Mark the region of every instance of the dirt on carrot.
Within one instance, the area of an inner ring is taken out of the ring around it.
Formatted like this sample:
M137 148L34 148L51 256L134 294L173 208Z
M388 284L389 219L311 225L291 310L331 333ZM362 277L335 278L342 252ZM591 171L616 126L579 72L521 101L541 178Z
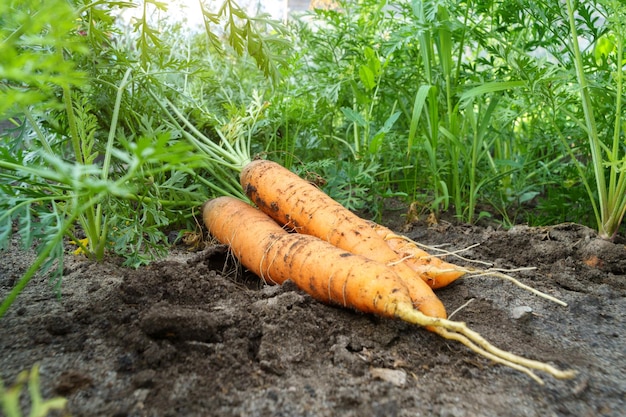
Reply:
M318 300L388 317L398 317L396 313L399 304L403 303L412 308L414 304L419 310L432 317L446 318L445 307L428 286L422 285L422 291L409 294L409 290L392 269L383 264L340 249L323 240L307 234L289 233L263 212L240 200L229 197L220 197L207 202L203 209L203 217L210 234L223 244L227 244L237 259L249 270L268 283L281 284L291 279L296 285Z
M434 304L423 304L419 300L426 295L430 298L436 297L426 282L418 277L413 270L404 262L399 261L399 256L367 221L359 217L328 196L318 188L275 162L267 160L256 160L246 165L240 174L240 182L246 194L261 210L289 230L318 237L341 249L367 258L388 266L396 273L405 284L416 307L425 314L436 317L446 317L445 308L434 308ZM431 267L431 275L435 276L435 272Z
M360 312L376 314L383 317L396 318L427 329L447 339L457 341L476 353L495 362L525 373L541 385L545 382L534 372L538 370L560 379L571 379L577 374L574 370L560 370L547 363L529 359L498 348L461 322L447 321L444 306L420 277L410 281L422 284L422 290L416 293L396 272L395 266L378 262L360 255L348 252L314 236L298 233L289 233L263 212L243 201L232 197L221 197L208 201L203 208L203 217L210 234L220 242L229 246L232 254L249 270L267 282L283 283L290 280L307 294L322 302L352 308ZM381 246L385 247L385 241L380 241ZM311 213L317 211L313 206ZM347 229L342 235L348 234Z
M542 388L522 374L482 358L457 344L408 324L319 303L292 285L264 286L256 276L238 270L223 245L212 245L204 252L188 252L185 246L174 246L167 260L136 270L126 269L113 259L97 264L76 256L67 258L60 300L53 295L46 276L35 277L0 323L0 377L9 385L21 371L40 361L43 397L66 396L73 416L281 416L406 416L497 417L592 416L621 417L626 406L626 250L624 237L613 243L599 240L591 229L571 224L543 228L515 227L510 232L490 227L453 224L441 221L432 228L420 223L403 229L402 208L384 215L385 224L417 241L453 251L479 244L463 255L473 259L494 262L496 267L536 266L537 270L515 273L517 279L568 301L567 309L489 277L463 278L436 293L452 312L465 304L452 318L463 321L499 347L545 361L572 366L581 373L573 380L548 379ZM34 258L13 243L0 264L0 296L4 295ZM602 262L591 266L583 261L595 255Z
M385 226L371 223L372 228L381 236L392 250L397 254L399 258L398 262L403 262L418 274L431 288L436 289L445 287L461 277L467 272L452 263L446 262L435 254L431 254L422 249L414 242L402 235L395 233Z

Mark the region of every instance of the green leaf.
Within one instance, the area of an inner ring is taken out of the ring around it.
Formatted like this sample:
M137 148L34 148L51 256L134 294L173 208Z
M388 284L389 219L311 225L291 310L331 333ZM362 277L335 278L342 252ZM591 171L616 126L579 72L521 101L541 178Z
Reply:
M609 55L615 51L616 44L615 39L613 35L609 33L604 33L601 37L597 39L594 49L594 55L596 63L599 65L609 57Z
M467 105L473 98L484 95L490 93L498 92L502 91L515 89L524 87L527 84L523 81L495 81L482 84L476 87L470 89L466 91L461 95L460 100L463 104L463 105Z
M28 390L31 407L29 417L44 417L54 410L64 410L68 401L64 398L58 397L47 400L44 400L41 394L39 379L39 364L35 364L30 371L22 371L18 376L16 381L13 386L5 389L0 379L0 404L7 417L19 417L23 416L20 405L20 397L25 384L28 382Z
M361 114L350 108L346 107L342 107L341 110L345 117L351 122L355 123L359 126L364 128L367 124L367 123Z
M43 2L35 0L4 0L0 6L0 88L3 96L0 102L0 121L20 112L21 108L32 105L47 108L58 102L55 96L56 88L82 84L85 79L85 73L78 71L74 62L64 57L62 51L70 57L87 52L83 40L74 33L76 26L76 15L68 0L51 0Z
M384 123L383 128L382 126L381 131L388 132L390 131L395 123L398 119L400 117L401 113L402 112L398 111L390 115Z
M381 129L382 130L378 131L370 141L369 145L368 150L371 155L375 155L378 154L382 145L386 132Z
M162 11L167 11L168 9L168 4L169 3L160 1L154 0L144 0L145 2L153 5L157 8Z
M34 238L33 233L32 217L30 207L30 203L26 209L21 211L21 214L18 221L18 226L21 234L20 236L24 249L29 249L31 246Z
M367 67L371 70L374 77L378 77L381 72L381 64L379 59L375 51L371 47L366 47L364 51L367 61Z
M415 97L413 108L412 116L410 124L408 140L407 153L410 153L413 146L413 144L416 134L419 122L425 103L430 91L433 86L429 85L422 85L418 90Z
M367 91L371 91L376 85L374 74L368 66L362 65L359 69L359 77Z

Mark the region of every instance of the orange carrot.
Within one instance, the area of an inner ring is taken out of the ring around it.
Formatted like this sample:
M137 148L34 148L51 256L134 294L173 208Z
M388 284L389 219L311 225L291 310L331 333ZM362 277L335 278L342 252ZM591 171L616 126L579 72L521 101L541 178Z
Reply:
M576 374L572 371L561 371L548 364L524 358L496 348L475 332L467 328L465 324L427 315L412 306L415 302L404 283L390 267L359 255L352 254L314 236L287 232L265 214L242 201L231 197L221 197L205 203L203 210L204 221L211 234L222 243L230 245L231 250L243 265L270 283L280 283L291 280L301 289L322 302L337 304L363 312L396 318L427 328L448 339L458 341L477 353L497 362L525 373L540 383L544 383L532 370L541 370L559 378L571 378ZM430 306L424 310L435 312L443 307L432 291L423 296L418 307Z
M280 165L271 161L257 160L246 165L241 173L240 179L243 189L251 200L264 212L286 227L300 233L313 235L349 252L361 255L381 263L391 266L405 283L411 295L424 293L424 283L429 277L420 277L404 262L399 262L399 256L368 222L351 212L316 187ZM430 282L437 282L436 269L432 267L429 271Z
M566 307L565 302L550 295L524 284L506 273L507 271L499 269L481 269L470 267L463 267L446 262L440 258L429 254L423 250L413 241L405 236L396 234L384 226L371 222L371 226L387 243L392 250L397 253L401 261L411 268L433 289L438 289L447 286L459 278L468 274L475 277L482 276L491 276L506 280L521 288L541 297ZM520 268L517 270L526 270L534 268Z
M440 258L429 254L404 236L396 234L386 227L372 222L371 226L387 243L390 248L397 254L402 261L417 273L432 289L438 289L447 286L462 276L467 272L465 269L453 264L444 261Z
M280 165L267 160L256 160L246 165L241 173L240 182L246 193L261 210L289 229L318 237L340 248L390 266L404 282L412 298L417 302L420 296L425 293L424 284L433 289L444 287L470 271L474 276L493 276L505 279L537 295L562 305L566 303L523 284L512 277L498 270L483 270L458 266L432 256L421 250L416 244L405 237L395 234L388 229L369 221L362 219L342 206L316 187Z
M391 317L395 315L395 304L411 300L424 314L435 317L445 317L445 307L428 286L425 291L411 299L405 286L391 269L382 264L342 250L316 237L303 234L290 234L264 213L241 201L230 197L221 197L207 202L203 209L203 217L206 225L212 235L221 242L230 245L234 254L244 266L269 283L281 284L289 278L297 285L318 300L329 303L335 303L362 311Z

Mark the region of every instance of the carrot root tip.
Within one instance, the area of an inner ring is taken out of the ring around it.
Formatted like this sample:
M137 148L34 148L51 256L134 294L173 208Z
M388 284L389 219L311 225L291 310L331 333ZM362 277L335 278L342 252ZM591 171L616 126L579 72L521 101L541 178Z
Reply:
M569 379L575 377L577 373L573 370L560 370L546 363L522 357L496 347L489 342L476 332L468 328L465 323L453 321L446 319L429 317L418 311L407 306L399 305L397 311L398 318L413 324L423 326L430 330L447 339L458 341L476 353L493 361L524 373L540 384L544 384L543 380L536 375L534 371L542 371L558 379Z

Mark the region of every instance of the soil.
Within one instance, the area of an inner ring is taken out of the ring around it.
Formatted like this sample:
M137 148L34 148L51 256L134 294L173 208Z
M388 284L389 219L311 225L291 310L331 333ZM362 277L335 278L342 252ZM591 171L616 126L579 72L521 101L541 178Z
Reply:
M387 223L420 242L456 250L479 244L462 253L465 258L491 262L497 268L537 267L512 274L521 281L569 303L565 308L494 277L467 277L437 292L450 313L463 307L453 315L502 349L579 372L573 380L557 380L544 374L543 387L523 374L480 357L461 345L414 326L319 303L288 283L280 287L262 285L256 277L238 270L223 246L209 246L199 253L175 246L167 259L136 270L122 267L115 259L97 264L76 256L67 256L60 298L56 297L46 276L35 277L0 322L0 375L6 386L14 381L19 372L39 363L43 398L62 396L68 398L68 411L74 416L426 416L457 417L484 416L626 416L626 248L623 238L612 242L600 240L592 230L574 223L540 228L517 226L509 230L445 223L401 227L398 216ZM16 244L1 254L0 295L2 299L33 259L32 253L20 251Z

